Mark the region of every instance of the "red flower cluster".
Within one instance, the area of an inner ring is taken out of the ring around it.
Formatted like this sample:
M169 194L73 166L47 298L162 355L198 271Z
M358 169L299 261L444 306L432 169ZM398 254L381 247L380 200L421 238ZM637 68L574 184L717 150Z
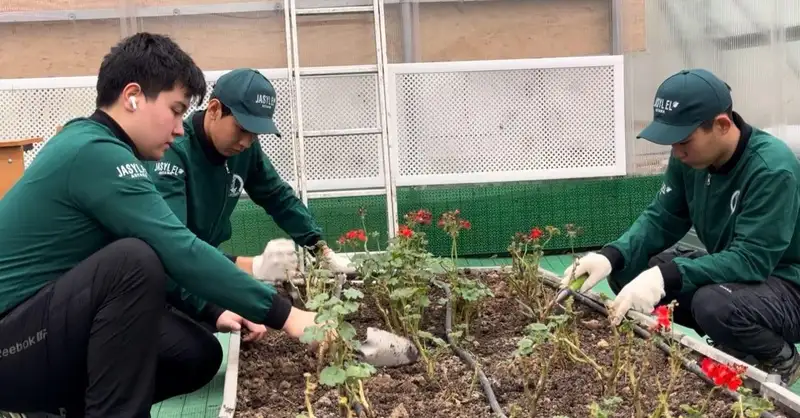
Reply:
M438 227L442 229L453 237L458 235L459 230L464 229L468 230L471 229L471 223L467 220L460 218L460 209L456 209L452 211L442 213L438 221Z
M722 364L709 358L704 358L700 365L703 372L713 381L715 385L721 386L725 386L732 391L736 391L742 384L742 376L745 370L743 366Z
M405 215L405 220L411 224L428 225L432 222L432 215L430 211L423 209L418 209L420 210L410 212Z
M653 312L656 317L656 323L653 330L656 331L663 329L669 331L671 328L671 310L669 306L665 305L657 306Z
M362 229L358 229L356 230L352 230L347 232L341 236L338 240L339 244L344 244L347 242L356 240L358 241L365 242L367 239L365 231Z
M538 239L542 237L543 233L541 229L537 227L533 227L535 228L532 228L529 235L530 239L534 240Z
M414 233L413 230L406 225L401 225L399 228L398 235L406 238L410 238Z

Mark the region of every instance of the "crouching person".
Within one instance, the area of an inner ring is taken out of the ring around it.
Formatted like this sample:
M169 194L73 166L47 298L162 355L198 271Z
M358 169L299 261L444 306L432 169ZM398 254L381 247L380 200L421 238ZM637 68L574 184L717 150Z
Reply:
M800 163L784 142L750 125L732 109L732 99L728 85L704 69L680 71L663 82L656 93L654 120L639 136L655 143L672 146L672 153L662 186L654 200L625 234L596 253L589 253L564 272L564 286L572 275L590 274L581 291L589 289L607 276L616 297L611 307L614 321L618 323L630 308L649 314L656 305L677 301L674 321L709 337L714 345L745 362L756 363L768 372L779 374L787 386L797 381L800 359L795 345L800 340ZM708 253L669 249L693 227Z
M192 313L227 327L247 321L282 331L298 339L306 327L314 325L314 313L296 309L270 285L253 279L217 250L201 240L181 223L152 183L141 161L160 159L175 137L183 135L182 118L191 100L205 96L206 83L202 72L187 54L166 37L141 32L118 43L102 61L97 82L97 109L91 116L71 120L43 148L21 178L0 201L0 410L20 412L66 410L68 416L133 418L148 417L151 404L198 389L211 379L221 363L221 348L211 332L189 317ZM278 273L295 268L291 257L267 257L272 264L261 267ZM207 302L184 313L180 306L185 292Z

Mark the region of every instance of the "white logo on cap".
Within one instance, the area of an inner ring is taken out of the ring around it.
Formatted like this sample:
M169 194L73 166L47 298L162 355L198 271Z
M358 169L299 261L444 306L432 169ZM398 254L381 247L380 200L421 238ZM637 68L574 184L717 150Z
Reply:
M276 98L272 96L264 94L257 94L256 96L255 103L258 104L262 105L262 107L267 108L272 108L275 106L276 102Z
M675 109L679 106L679 101L666 100L660 97L656 97L653 107L657 113L662 113L670 112Z

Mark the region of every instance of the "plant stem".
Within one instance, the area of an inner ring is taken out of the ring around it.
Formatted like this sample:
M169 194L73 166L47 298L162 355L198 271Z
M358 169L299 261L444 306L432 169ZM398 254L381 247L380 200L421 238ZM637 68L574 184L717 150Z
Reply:
M538 408L537 404L544 391L545 383L551 365L558 353L558 350L553 350L549 356L547 356L540 366L540 372L533 395L529 403L529 411L531 415L534 415Z
M306 408L310 418L315 418L311 401L310 397L313 392L313 385L310 380L310 374L307 373L305 377L306 377L305 400Z

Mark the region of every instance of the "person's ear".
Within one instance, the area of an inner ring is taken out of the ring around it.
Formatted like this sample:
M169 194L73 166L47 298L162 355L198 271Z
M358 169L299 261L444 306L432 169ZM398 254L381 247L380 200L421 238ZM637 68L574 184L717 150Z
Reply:
M123 106L129 111L135 111L138 109L140 104L139 101L141 93L141 87L136 83L128 83L123 90L122 94L123 100Z
M216 120L221 118L221 106L220 102L216 99L211 99L207 105L206 110L212 120Z
M733 121L726 115L724 114L716 117L714 124L719 128L722 135L726 135L733 125Z

